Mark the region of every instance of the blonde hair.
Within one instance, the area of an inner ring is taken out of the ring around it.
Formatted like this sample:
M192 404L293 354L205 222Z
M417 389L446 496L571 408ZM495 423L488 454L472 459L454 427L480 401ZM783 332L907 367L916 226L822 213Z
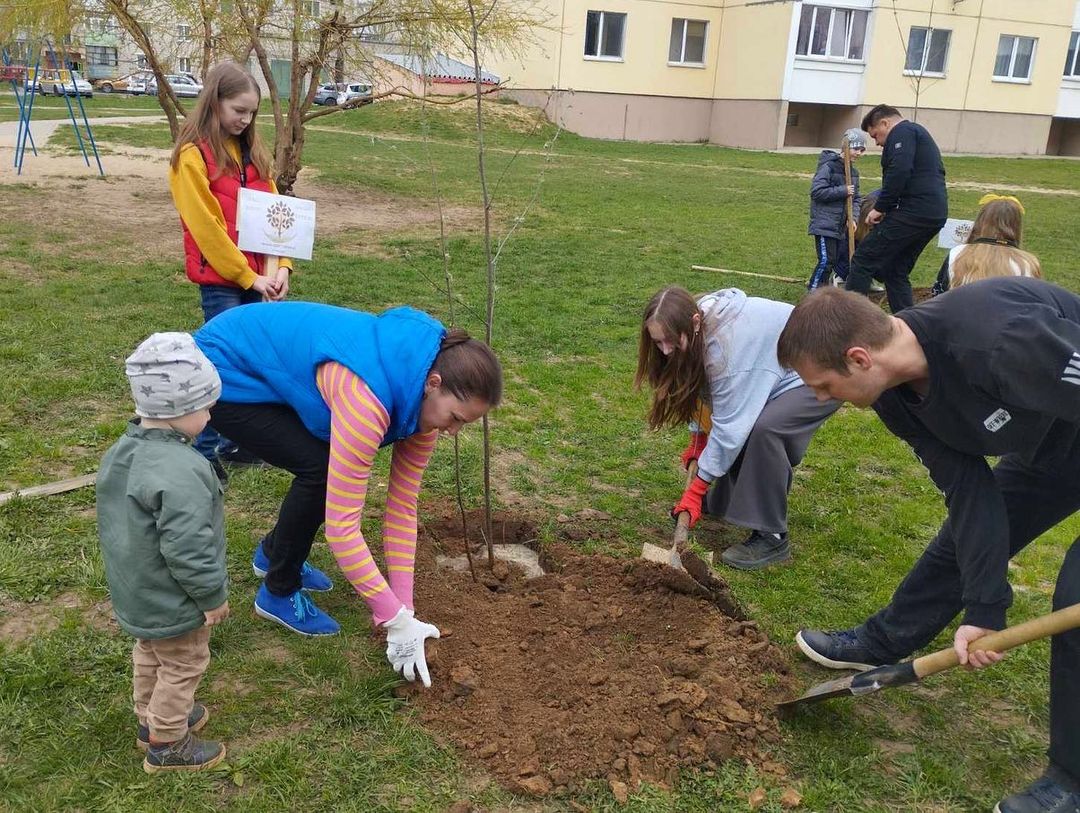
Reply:
M223 101L250 91L261 101L261 91L253 77L236 62L224 61L214 66L208 73L196 107L181 126L171 158L171 165L174 170L178 168L180 152L189 144L206 143L217 167L215 178L228 171L239 176L239 168L226 150L226 141L220 119L220 106ZM258 135L255 115L248 126L237 138L240 143L242 152L246 152L262 179L272 179L274 173L273 160Z
M1023 206L1016 197L988 194L980 200L981 208L975 220L962 252L958 254L951 268L950 288L986 278L1009 276L1022 276L1041 277L1041 266L1036 256L1021 249Z

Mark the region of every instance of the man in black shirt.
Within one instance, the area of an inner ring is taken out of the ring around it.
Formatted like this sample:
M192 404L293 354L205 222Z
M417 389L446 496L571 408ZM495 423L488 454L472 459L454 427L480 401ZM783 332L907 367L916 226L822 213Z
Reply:
M869 292L872 278L880 279L885 285L890 309L895 313L913 304L913 294L909 276L923 249L944 225L948 211L944 169L939 149L927 130L921 125L905 120L896 108L878 104L862 119L862 127L882 149L881 163L883 176L881 193L866 220L874 227L858 246L851 261L845 289L861 293Z
M836 289L823 289L807 297L794 310L777 344L780 364L795 369L817 395L872 407L892 432L910 444L945 497L948 515L938 534L897 589L890 604L854 629L837 632L801 630L795 639L803 653L823 666L864 670L905 658L932 641L961 611L964 615L953 642L961 662L979 669L1001 658L997 652L968 652L968 644L990 631L1003 628L1013 595L1006 576L1009 559L1044 532L1080 509L1080 296L1035 278L995 278L969 284L890 317L864 298ZM1051 646L1049 766L1044 776L1026 790L1000 802L999 813L1078 813L1080 806L1080 629L1054 636ZM1080 602L1080 538L1066 552L1052 601L1055 610ZM992 470L984 456L1001 457Z

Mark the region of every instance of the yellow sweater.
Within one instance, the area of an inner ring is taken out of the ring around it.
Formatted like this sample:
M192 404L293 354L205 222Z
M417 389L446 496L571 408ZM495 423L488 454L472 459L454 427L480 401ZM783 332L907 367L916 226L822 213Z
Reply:
M176 209L209 265L223 278L249 290L258 276L251 269L244 255L228 235L224 215L218 201L211 192L206 164L196 144L187 144L180 152L177 169L170 167L169 176L170 189ZM225 144L229 153L238 166L241 159L239 143L231 137ZM279 257L279 266L292 270L291 258ZM276 184L269 178L270 192L277 193Z

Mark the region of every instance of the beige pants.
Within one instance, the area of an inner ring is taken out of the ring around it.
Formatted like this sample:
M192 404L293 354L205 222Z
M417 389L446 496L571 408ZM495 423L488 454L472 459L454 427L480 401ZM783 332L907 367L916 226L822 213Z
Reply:
M210 628L204 626L179 636L157 639L137 639L133 651L134 677L134 708L140 724L148 726L152 742L171 742L183 738L188 730L187 719L193 707L195 692L209 663L209 644Z

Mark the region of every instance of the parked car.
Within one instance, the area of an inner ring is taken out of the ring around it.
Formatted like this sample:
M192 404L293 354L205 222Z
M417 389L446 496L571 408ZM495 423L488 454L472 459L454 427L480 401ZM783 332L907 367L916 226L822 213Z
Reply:
M313 99L313 103L317 105L336 105L339 93L344 91L345 84L338 85L333 83L326 83L319 86Z
M72 95L84 96L89 98L93 97L93 86L81 76L78 71L45 70L39 72L36 78L36 92L44 95L50 93L55 96Z
M203 86L193 80L190 75L169 74L165 77L176 96L192 98L196 97L201 93ZM157 95L157 82L155 77L151 77L147 84L146 93L153 95Z
M338 93L337 104L345 104L357 100L361 100L360 105L372 103L372 89L370 84L359 82L345 83L344 90Z
M108 94L116 92L125 92L136 96L145 93L147 82L146 75L143 71L112 79L97 80L96 87L100 92Z
M324 105L332 105L343 104L359 99L368 101L361 101L361 104L371 103L372 90L371 85L365 82L349 82L347 83L325 83L319 86L313 99L313 104Z

